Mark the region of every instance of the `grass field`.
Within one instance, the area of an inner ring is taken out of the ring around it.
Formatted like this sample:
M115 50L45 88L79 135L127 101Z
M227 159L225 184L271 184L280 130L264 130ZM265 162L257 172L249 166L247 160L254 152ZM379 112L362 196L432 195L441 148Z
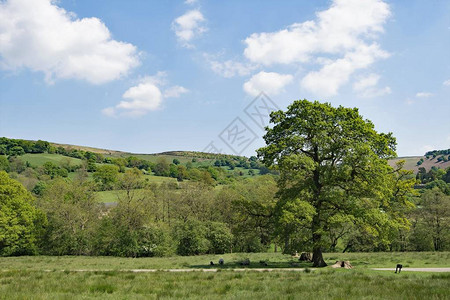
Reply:
M146 273L108 272L63 272L17 271L2 272L0 282L0 299L143 299L167 299L171 298L188 299L346 299L448 299L449 274L375 274L363 271L327 269L308 273L290 272L276 272L266 273L225 271L212 274L198 272L192 273L170 273L166 272Z
M163 298L216 299L220 298L235 299L365 299L449 299L450 273L404 273L398 274L388 271L371 271L369 267L392 267L394 263L401 262L412 267L427 266L450 266L450 253L333 253L325 255L325 259L331 263L336 259L343 260L350 259L355 268L351 270L338 270L329 268L317 269L310 272L240 272L229 270L226 266L233 266L240 260L248 257L253 263L249 268L260 267L259 260L267 260L270 266L287 267L292 260L290 256L273 253L210 255L189 257L149 258L76 257L26 257L0 258L0 299L133 299L159 299ZM132 269L155 268L159 269L209 267L209 260L217 261L220 256L226 260L224 269L216 273L195 272L183 273L173 273L162 271L151 273L135 273L125 271ZM89 272L81 272L75 270L97 270Z
M0 270L76 270L80 269L101 270L159 269L182 268L210 268L209 261L217 262L222 257L225 261L224 269L239 267L239 262L247 258L251 260L250 268L261 268L259 261L263 260L267 262L269 268L311 267L309 263L300 263L289 255L284 255L280 253L232 253L234 254L189 256L178 256L158 258L130 258L108 257L70 256L36 256L8 257L0 258ZM405 267L450 267L450 252L380 252L378 253L324 253L324 258L328 264L332 264L337 260L349 260L356 269L367 269L375 267L394 267L399 262Z
M26 162L27 161L33 166L41 166L45 164L46 162L50 162L54 163L59 166L62 160L68 160L70 161L72 165L80 165L82 164L82 160L75 158L70 157L57 154L40 153L38 154L25 154L19 157L22 161Z

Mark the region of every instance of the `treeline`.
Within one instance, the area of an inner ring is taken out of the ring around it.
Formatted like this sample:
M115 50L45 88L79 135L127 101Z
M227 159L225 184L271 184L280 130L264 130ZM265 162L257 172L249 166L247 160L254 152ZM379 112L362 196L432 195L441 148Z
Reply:
M431 158L433 159L437 157L437 161L440 162L446 162L450 160L450 149L446 149L448 150L435 150L426 152L425 155L426 159L430 159ZM420 161L419 159L418 165L419 165L424 162L422 158Z
M142 256L189 255L232 252L265 251L271 242L271 228L270 209L274 206L276 186L273 176L262 176L224 187L218 191L205 184L192 182L156 184L147 183L138 169L131 169L122 174L116 183L122 192L117 192L117 205L108 208L97 202L95 184L82 178L78 178L72 181L60 178L48 182L38 195L33 196L18 182L8 177L7 173L0 171L0 198L2 219L0 217L0 256L37 254L58 255L108 255L138 257Z
M51 147L49 142L39 140L35 142L26 140L16 139L9 139L5 137L0 137L0 154L12 156L17 156L22 155L26 153L43 153L51 151L55 151L57 149Z
M127 168L136 168L146 173L152 173L158 176L170 177L175 178L179 181L187 180L202 181L212 184L227 184L235 178L240 176L247 175L241 170L235 170L235 168L242 168L248 170L248 175L275 173L262 164L255 156L249 158L229 155L214 155L213 157L218 158L213 165L203 164L198 164L198 158L193 158L185 164L181 164L179 159L175 158L170 163L165 157L159 157L155 163L135 156L121 157L106 157L99 153L94 153L89 151L67 148L61 146L55 147L48 142L40 140L36 142L32 141L17 139L9 139L4 137L0 139L0 156L5 155L8 157L8 162L4 162L4 158L0 158L4 166L0 166L0 170L22 173L27 167L31 167L39 173L49 175L53 178L57 175L67 177L69 172L74 172L81 169L90 172L95 172L105 164L117 166L120 173L124 173ZM69 160L64 160L59 165L52 162L47 162L43 168L38 168L20 160L17 157L26 153L42 153L59 154L65 156L82 160L81 164L74 164ZM184 152L175 152L179 154ZM228 167L225 169L220 167Z
M276 178L270 175L255 177L233 182L218 189L202 182L175 182L157 184L146 181L141 171L135 168L117 174L115 181L110 183L116 189L117 205L107 207L96 200L99 181L88 181L83 175L70 180L59 177L46 182L34 193L30 193L18 182L10 178L6 172L0 172L0 255L105 255L139 257L143 256L194 255L210 253L245 252L263 252L274 246L284 252L309 251L311 230L310 221L315 211L301 199L284 203L277 198ZM325 251L437 251L450 250L450 195L437 185L428 189L417 190L418 194L409 196L415 204L407 209L408 221L401 226L383 217L378 210L364 212L364 218L373 218L372 222L377 228L376 233L355 218L337 214L330 219L325 231L324 247ZM442 171L433 181L442 180ZM416 180L408 177L401 180Z
M422 189L423 188L428 189L432 189L436 187L446 194L450 196L450 167L444 170L434 166L427 172L425 168L421 167L416 175L417 183L416 188Z

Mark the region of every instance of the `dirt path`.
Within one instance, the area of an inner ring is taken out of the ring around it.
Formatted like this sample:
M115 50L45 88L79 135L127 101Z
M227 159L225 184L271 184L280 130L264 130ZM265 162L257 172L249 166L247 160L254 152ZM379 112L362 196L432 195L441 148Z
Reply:
M402 268L401 271L407 271L424 272L450 272L450 268ZM389 271L395 271L395 268L372 268L372 270Z
M200 269L194 268L188 268L184 269L140 269L118 270L74 270L72 271L79 272L104 271L115 271L126 272L143 273L147 273L160 271L169 272L213 272L224 271L229 270L227 271L243 272L247 271L264 272L283 271L302 272L306 269L302 268L247 268L225 269L227 268L221 269L213 269L215 268L210 269L198 268ZM314 269L309 269L312 270Z
M209 272L228 271L243 272L247 271L262 272L286 271L297 272L302 272L306 270L303 268L244 268L228 269L226 268L222 269L188 268L183 269L85 269L63 270L57 270L63 272L67 271L72 272L126 272L141 273L164 272ZM55 270L50 270L46 269L41 271L48 272L55 272ZM11 270L0 270L0 272L7 272ZM308 269L312 271L315 269L314 268ZM39 271L38 269L34 271Z

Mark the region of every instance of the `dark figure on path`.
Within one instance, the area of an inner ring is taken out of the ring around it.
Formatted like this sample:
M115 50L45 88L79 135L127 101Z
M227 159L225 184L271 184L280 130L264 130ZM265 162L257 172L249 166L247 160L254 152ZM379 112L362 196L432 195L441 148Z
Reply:
M222 265L224 264L224 259L222 258L219 259L219 264Z
M210 261L210 264L211 266L215 264L214 263L213 261Z
M395 273L397 273L397 269L398 271L399 274L402 268L402 264L397 264Z

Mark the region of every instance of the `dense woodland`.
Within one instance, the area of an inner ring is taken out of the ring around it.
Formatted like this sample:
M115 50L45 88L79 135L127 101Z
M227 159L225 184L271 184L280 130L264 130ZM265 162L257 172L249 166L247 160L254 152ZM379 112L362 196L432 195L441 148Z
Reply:
M139 257L145 256L192 255L208 253L282 251L288 253L299 251L311 251L316 242L311 238L319 231L312 226L318 208L298 196L290 197L292 190L298 194L298 182L305 184L304 178L308 178L308 169L317 170L308 159L308 150L305 157L293 157L291 153L286 161L278 155L276 167L267 162L276 151L270 144L270 130L266 138L269 146L260 150L261 160L255 157L248 158L225 155L203 154L203 158L213 159L209 165L195 164L201 155L182 164L177 158L170 162L161 157L156 163L132 156L124 157L106 156L92 152L53 146L47 141L30 141L0 138L0 255L105 255ZM332 196L358 201L351 214L347 213L335 202L320 230L320 247L325 251L450 251L450 169L420 168L418 174L402 169L401 163L395 168L386 168L388 176L378 183L387 190L380 189L361 194L356 193L348 178L359 180L355 169L337 170L346 176L332 182L340 188L331 187L328 191ZM34 166L20 158L26 153L55 153L70 157L81 159L82 164L74 165L67 159L58 164L47 162L41 166ZM117 203L106 205L97 200L100 191L117 191ZM150 182L147 174L177 178L170 182ZM368 206L369 197L380 197L380 206ZM445 152L426 153L430 156L449 153ZM283 142L283 152L287 148L288 142ZM247 170L247 176L242 176L242 169ZM288 117L279 115L284 123ZM376 176L368 173L360 173L365 176ZM311 105L305 102L298 105Z

